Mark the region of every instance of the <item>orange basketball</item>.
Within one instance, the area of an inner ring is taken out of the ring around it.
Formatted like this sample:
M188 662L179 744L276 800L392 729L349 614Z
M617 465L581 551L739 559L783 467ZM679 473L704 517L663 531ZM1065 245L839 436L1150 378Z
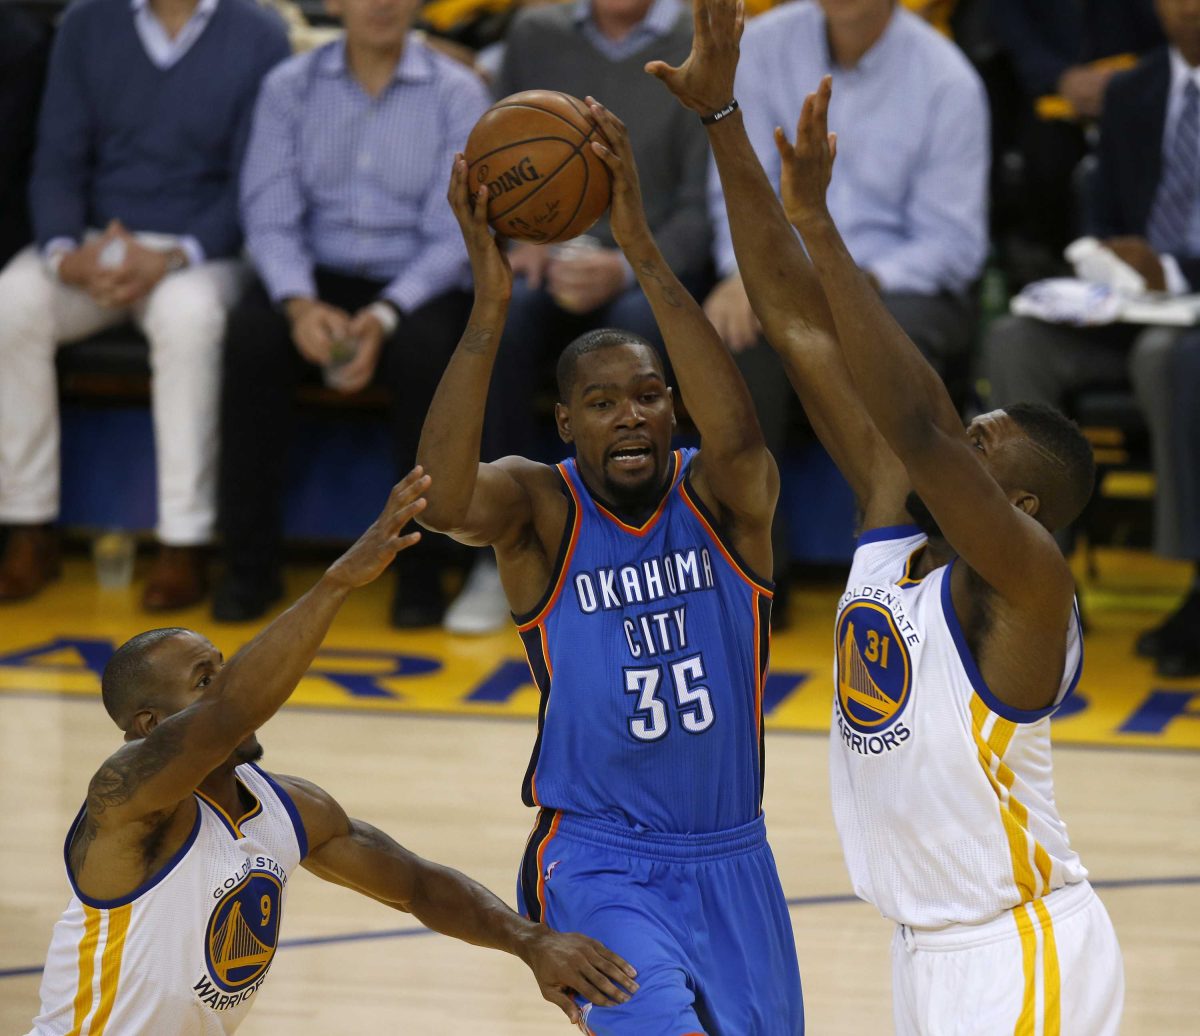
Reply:
M611 198L611 177L605 165L589 145L592 140L603 139L591 120L587 106L577 98L557 91L533 90L511 95L497 102L479 119L468 139L465 152L471 188L486 184L489 190L488 219L494 229L505 237L542 244L568 240L586 231L608 208Z

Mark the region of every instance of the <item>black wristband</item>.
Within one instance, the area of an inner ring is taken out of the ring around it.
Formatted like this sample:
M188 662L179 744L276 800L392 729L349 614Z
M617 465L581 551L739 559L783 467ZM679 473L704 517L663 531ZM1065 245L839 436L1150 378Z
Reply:
M700 121L706 125L710 125L715 124L737 111L739 107L738 103L736 99L731 99L724 107L708 115L700 117Z

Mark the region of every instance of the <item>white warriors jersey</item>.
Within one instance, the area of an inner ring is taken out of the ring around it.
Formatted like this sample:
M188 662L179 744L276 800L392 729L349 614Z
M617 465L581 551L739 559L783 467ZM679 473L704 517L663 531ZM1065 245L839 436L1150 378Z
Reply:
M252 808L236 821L197 791L195 825L180 850L150 881L127 896L105 902L81 894L67 865L74 895L54 929L41 986L42 1007L29 1036L220 1036L234 1032L253 1004L277 949L288 878L308 851L301 819L290 797L268 774L250 763L236 767L236 777L254 800Z
M1074 689L1082 668L1082 634L1076 609L1065 631L1066 662L1055 704L1040 711L1017 710L998 700L984 682L956 616L949 591L954 561L917 580L909 574L926 537L913 525L872 530L860 538L837 616L830 760L833 810L854 892L895 922L919 929L978 923L1087 877L1056 809L1052 776L1050 717Z

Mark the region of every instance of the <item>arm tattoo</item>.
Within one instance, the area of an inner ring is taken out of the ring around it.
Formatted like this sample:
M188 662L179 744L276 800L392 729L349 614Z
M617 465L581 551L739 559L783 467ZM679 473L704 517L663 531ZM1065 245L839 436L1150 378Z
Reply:
M673 308L680 308L682 304L678 291L666 282L656 263L649 260L643 260L640 265L641 272L658 287L665 302Z
M185 734L186 724L177 722L158 727L151 736L138 743L131 749L119 752L102 765L90 782L87 806L89 817L99 817L107 808L124 805L135 795L142 783L162 770L169 761L177 755Z
M469 325L463 335L461 343L463 349L467 352L473 354L481 354L487 351L495 330L491 327L481 327L474 325Z

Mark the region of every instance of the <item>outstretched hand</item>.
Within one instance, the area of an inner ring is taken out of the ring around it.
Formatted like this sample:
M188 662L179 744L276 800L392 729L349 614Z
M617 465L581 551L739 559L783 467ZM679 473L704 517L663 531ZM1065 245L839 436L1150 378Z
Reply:
M789 144L782 128L775 127L775 142L781 158L781 199L789 221L801 231L814 220L829 219L826 196L836 155L836 134L828 132L828 111L832 90L832 78L828 75L823 78L817 91L807 96L800 115L794 144Z
M578 1024L582 1015L571 994L577 994L599 1007L615 1006L627 1002L639 987L634 980L636 969L596 940L580 934L558 932L541 925L528 954L528 961L544 998L560 1007L572 1023Z
M417 543L421 537L420 531L403 535L403 528L425 508L426 500L422 495L429 487L431 480L418 465L398 484L393 488L381 515L339 559L328 570L327 577L350 589L366 586L386 570L398 553Z
M744 6L742 0L693 0L694 30L691 52L681 66L673 67L658 59L646 64L645 71L661 80L683 105L703 117L721 109L734 97L734 83L744 22Z
M486 294L507 300L512 296L512 270L500 242L489 228L487 214L489 198L487 185L483 184L472 190L469 182L468 165L462 153L457 153L454 160L447 197L458 223L465 242L472 271L476 295Z
M610 213L610 227L615 241L624 249L649 233L643 206L636 164L626 128L621 120L590 96L585 99L593 119L605 141L593 141L591 147L608 169L612 178L612 197Z

